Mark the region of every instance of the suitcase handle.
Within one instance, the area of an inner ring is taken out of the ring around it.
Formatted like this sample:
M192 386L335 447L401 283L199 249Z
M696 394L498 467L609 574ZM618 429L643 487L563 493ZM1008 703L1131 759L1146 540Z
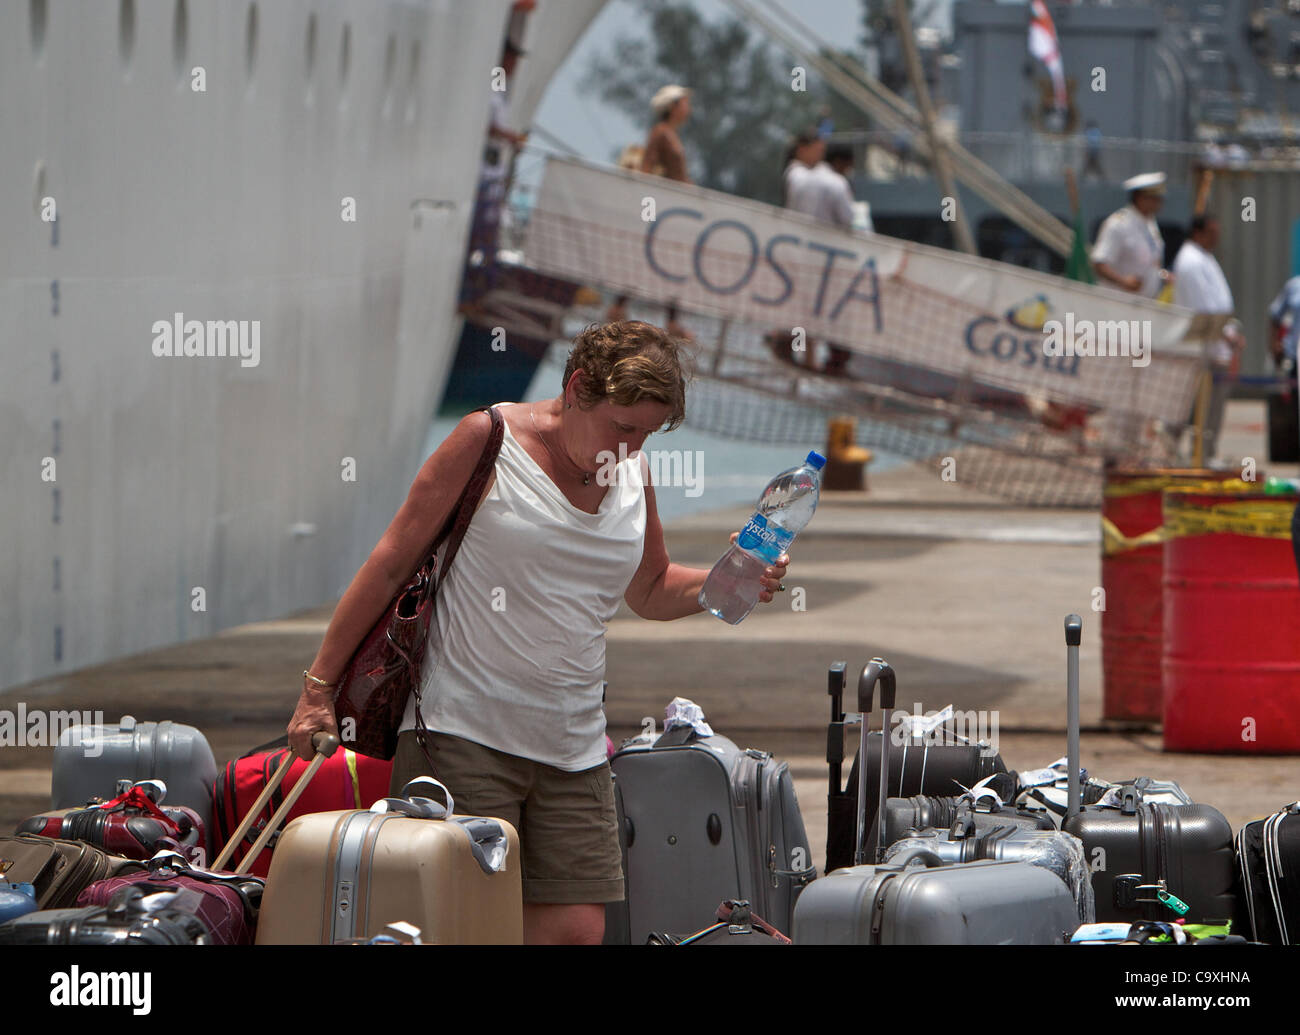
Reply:
M859 757L858 811L856 829L855 865L866 864L866 768L869 755L867 751L870 713L876 684L881 683L882 733L879 797L877 812L877 862L883 849L886 799L888 790L888 747L890 739L889 725L896 694L896 677L893 669L882 658L873 658L863 669L858 683L857 703L861 718Z
M905 850L892 860L890 864L905 868L918 859L925 864L925 868L935 868L945 865L944 861L934 850L927 847L918 846Z
M454 811L454 800L452 794L444 784L429 776L420 776L411 780L404 786L400 797L390 797L380 800L370 807L370 811L376 813L392 812L414 818L427 819L448 819ZM423 787L441 789L445 797L445 805L429 797L415 794L415 790Z
M340 746L338 736L319 730L312 738L312 745L316 753L306 770L286 795L257 840L233 872L237 874L246 873L280 827L325 760ZM286 775L295 757L292 752L287 752L276 772L258 796L218 857L212 864L212 870L221 870L231 858L257 817L266 806Z
M1082 808L1082 790L1080 780L1079 652L1081 642L1082 620L1078 614L1070 614L1063 620L1067 650L1067 764L1068 772L1066 821L1078 814Z

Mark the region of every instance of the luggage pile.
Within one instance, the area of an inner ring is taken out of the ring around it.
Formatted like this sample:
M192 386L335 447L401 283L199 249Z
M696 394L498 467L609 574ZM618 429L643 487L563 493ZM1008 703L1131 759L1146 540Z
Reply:
M830 667L828 835L824 876L818 876L787 764L687 720L627 741L611 756L627 897L607 908L605 944L703 945L878 944L1207 944L1300 942L1300 801L1234 833L1218 809L1192 800L1177 784L1144 776L1108 784L1080 768L1078 667L1081 620L1066 618L1069 722L1067 756L1043 770L1016 773L989 746L893 728L898 677L887 661L872 658L858 677L855 715L845 714L846 665ZM318 733L312 762L298 760L279 742L257 748L218 771L201 732L175 723L137 723L128 718L117 726L70 729L55 752L52 808L0 840L0 944L521 944L524 935L518 834L500 818L457 815L452 791L426 776L388 797L391 763L340 750L336 738ZM859 724L858 749L844 784L845 731ZM868 730L877 705L885 735Z

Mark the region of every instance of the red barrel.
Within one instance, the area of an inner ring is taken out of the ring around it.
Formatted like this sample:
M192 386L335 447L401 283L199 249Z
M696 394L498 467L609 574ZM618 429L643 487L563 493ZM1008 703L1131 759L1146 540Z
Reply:
M1143 546L1121 541L1156 531L1162 526L1161 493L1167 487L1223 481L1234 478L1236 472L1221 472L1204 469L1113 469L1107 472L1102 513L1104 530L1108 524L1119 536L1108 530L1103 536L1101 571L1106 604L1101 614L1103 694L1103 716L1108 719L1155 722L1160 720L1162 700L1161 648L1163 603L1162 599L1163 543L1156 541Z
M1296 499L1261 494L1186 493L1175 491L1164 495L1164 518L1168 533L1164 561L1163 733L1165 750L1222 753L1300 753L1300 586L1289 534Z

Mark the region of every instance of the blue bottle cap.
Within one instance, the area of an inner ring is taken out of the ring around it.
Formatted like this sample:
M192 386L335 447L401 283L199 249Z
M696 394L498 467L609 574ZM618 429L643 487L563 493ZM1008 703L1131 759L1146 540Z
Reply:
M826 464L826 458L821 454L814 450L809 453L806 459L805 463L818 471Z

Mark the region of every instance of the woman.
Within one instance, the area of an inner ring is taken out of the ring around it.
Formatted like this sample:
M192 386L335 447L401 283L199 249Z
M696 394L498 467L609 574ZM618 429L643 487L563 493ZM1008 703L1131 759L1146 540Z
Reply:
M685 413L685 379L677 340L652 324L629 321L590 327L578 336L566 364L562 396L545 402L497 404L507 427L493 477L440 591L423 678L424 713L439 777L452 789L459 812L504 818L520 829L527 943L598 944L604 936L604 903L623 899L621 859L610 772L605 753L602 681L605 665L604 628L622 598L640 618L669 620L701 612L697 598L708 571L670 563L641 447L650 432L679 426ZM422 467L407 500L337 606L289 727L290 745L306 758L314 730L336 730L330 684L335 683L358 644L418 563L468 481L490 433L490 415L478 411L466 417ZM394 762L393 788L428 770L415 738L413 700L408 707ZM764 576L761 601L770 602L788 568L784 555Z
M656 121L648 136L641 160L641 171L685 183L691 182L687 173L685 152L677 132L691 115L691 90L678 85L668 85L658 90L651 102Z

